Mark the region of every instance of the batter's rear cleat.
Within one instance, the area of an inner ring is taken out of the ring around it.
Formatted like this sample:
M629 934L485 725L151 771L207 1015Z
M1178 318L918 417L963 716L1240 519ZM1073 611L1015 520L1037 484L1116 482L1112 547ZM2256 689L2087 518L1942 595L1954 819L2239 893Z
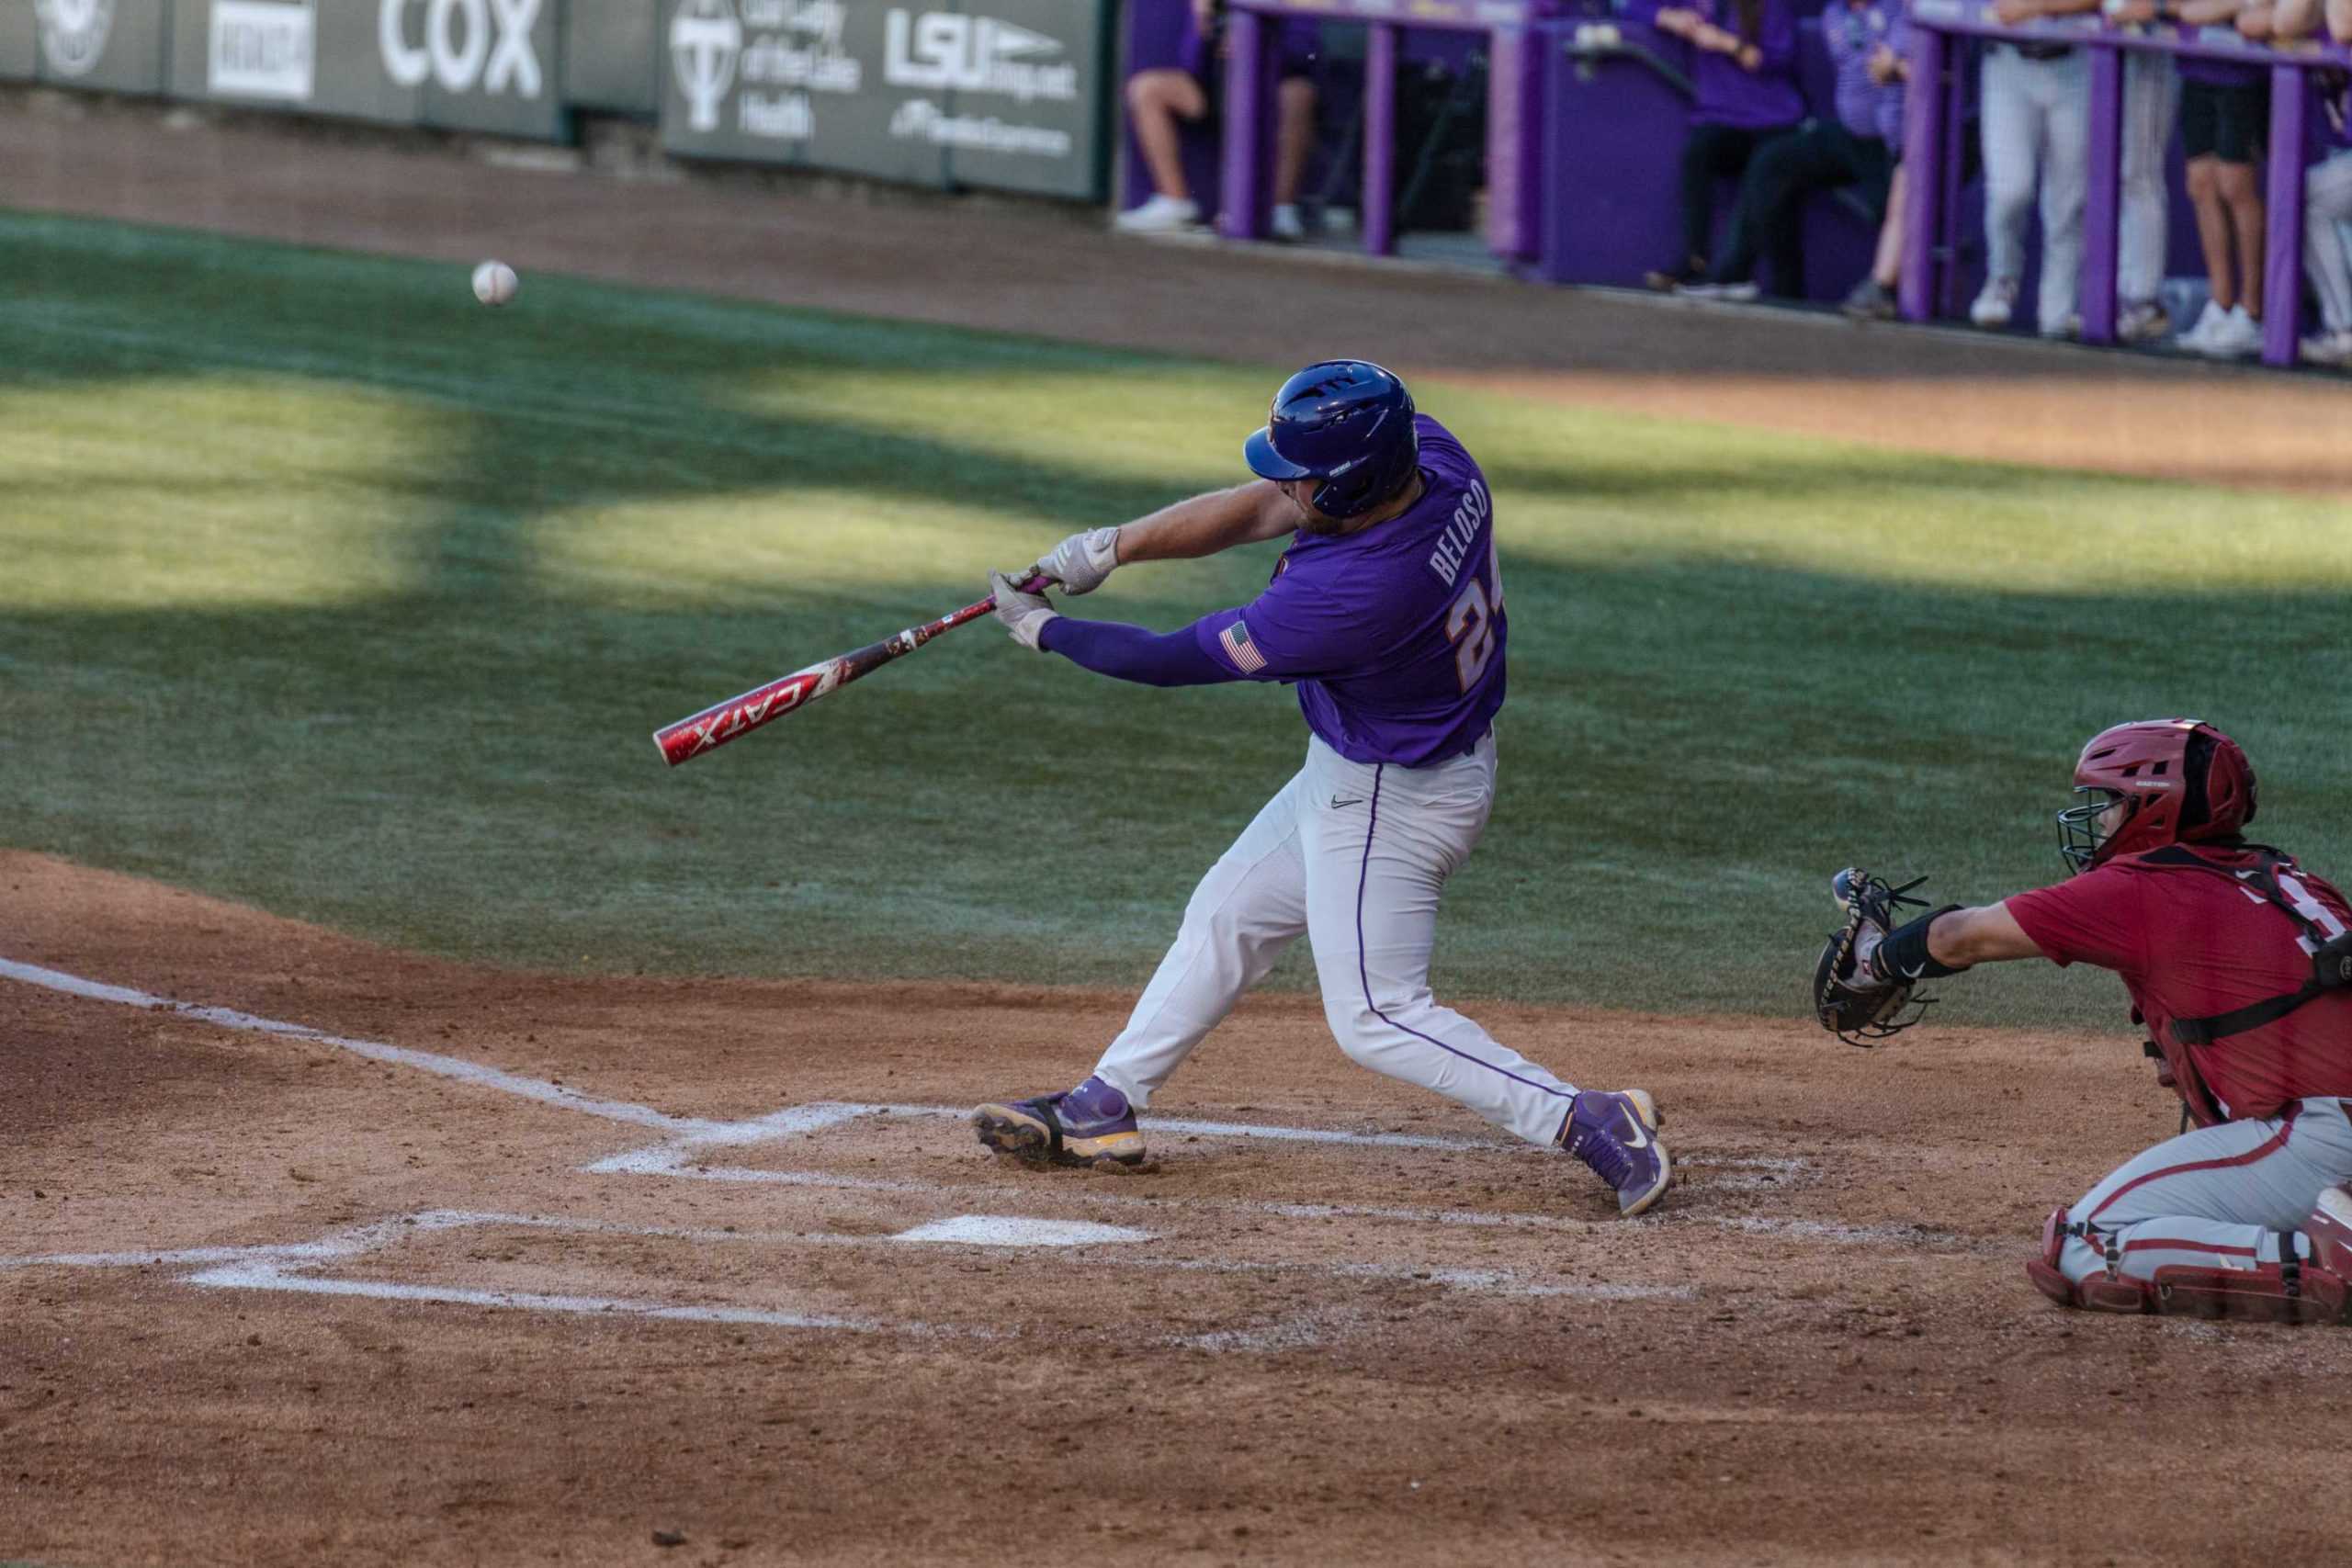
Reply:
M1037 1165L1141 1167L1146 1157L1145 1143L1128 1102L1122 1092L1092 1077L1070 1091L1020 1101L980 1105L971 1115L979 1141L988 1147Z
M1646 1090L1578 1092L1561 1136L1561 1147L1590 1168L1617 1191L1622 1216L1631 1217L1645 1211L1665 1194L1671 1182L1671 1164L1668 1152L1655 1134L1663 1120Z

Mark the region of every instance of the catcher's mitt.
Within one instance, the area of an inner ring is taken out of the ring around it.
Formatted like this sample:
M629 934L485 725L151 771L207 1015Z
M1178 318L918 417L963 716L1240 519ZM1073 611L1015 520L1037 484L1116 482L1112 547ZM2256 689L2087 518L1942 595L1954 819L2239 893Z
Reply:
M1913 997L1914 981L1883 976L1875 961L1879 945L1898 922L1897 912L1906 907L1925 908L1927 901L1904 896L1926 880L1924 876L1894 887L1859 868L1848 868L1832 878L1833 898L1845 913L1844 926L1828 937L1816 966L1813 987L1816 1015L1823 1026L1849 1043L1866 1047L1916 1024L1934 998Z

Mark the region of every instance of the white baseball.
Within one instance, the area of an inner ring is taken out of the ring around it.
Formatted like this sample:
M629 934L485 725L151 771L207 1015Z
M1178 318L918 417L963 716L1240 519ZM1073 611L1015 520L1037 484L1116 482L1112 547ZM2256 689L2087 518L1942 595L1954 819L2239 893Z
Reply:
M502 306L514 299L519 287L519 280L514 269L503 262L489 260L481 263L473 270L471 280L472 291L481 303L491 306Z

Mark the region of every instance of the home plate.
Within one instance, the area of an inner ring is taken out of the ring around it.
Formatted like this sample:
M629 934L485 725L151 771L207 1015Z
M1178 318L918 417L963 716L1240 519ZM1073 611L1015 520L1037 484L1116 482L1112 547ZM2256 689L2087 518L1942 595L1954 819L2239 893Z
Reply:
M1015 1216L966 1214L930 1223L893 1235L894 1241L1007 1247L1072 1247L1151 1239L1148 1232L1095 1223Z

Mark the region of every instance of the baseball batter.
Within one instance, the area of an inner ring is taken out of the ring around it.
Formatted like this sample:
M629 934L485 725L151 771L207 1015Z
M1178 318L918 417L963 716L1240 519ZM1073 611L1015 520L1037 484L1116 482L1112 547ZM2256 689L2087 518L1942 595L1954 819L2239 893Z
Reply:
M1622 1213L1639 1214L1666 1192L1672 1171L1647 1092L1581 1090L1432 999L1427 977L1442 888L1478 841L1492 806L1496 774L1495 717L1504 703L1508 632L1490 492L1475 460L1442 424L1419 414L1398 378L1363 360L1313 364L1286 380L1244 454L1257 481L1186 500L1136 522L1071 536L1033 569L1075 595L1092 591L1118 566L1202 556L1294 535L1265 591L1248 605L1216 612L1172 634L1067 616L1004 574L991 574L998 615L1019 643L1111 677L1162 687L1238 681L1294 683L1310 735L1305 764L1209 872L1193 895L1176 941L1091 1077L1068 1092L978 1108L973 1117L983 1145L1040 1163L1139 1165L1146 1151L1135 1115L1301 934L1309 939L1331 1033L1356 1062L1446 1095L1527 1141L1566 1148L1615 1189Z
M2257 806L2256 776L2242 749L2211 724L2184 719L2118 725L2089 741L2074 773L2080 803L2058 814L2071 880L1982 908L1951 907L1888 930L1892 895L1851 873L1862 931L1846 980L1824 971L1823 1021L1867 1035L1906 1001L1912 984L1992 961L2034 958L2110 968L2121 977L2164 1085L2178 1093L2196 1128L2135 1156L2046 1222L2041 1255L2027 1266L2035 1285L2062 1304L2120 1312L2173 1312L2302 1321L2345 1321L2352 1267L2352 908L2337 889L2280 851L2244 840Z

